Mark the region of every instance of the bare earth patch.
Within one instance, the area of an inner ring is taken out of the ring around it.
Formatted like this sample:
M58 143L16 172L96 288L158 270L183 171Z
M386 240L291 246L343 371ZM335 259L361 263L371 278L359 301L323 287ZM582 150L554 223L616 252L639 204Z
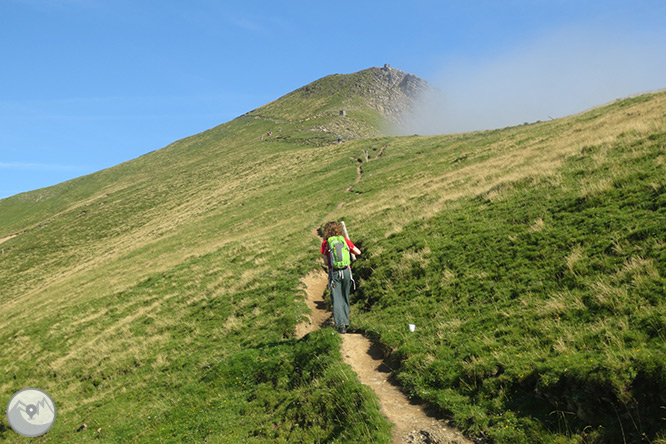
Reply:
M0 244L4 243L5 242L18 236L18 234L13 234L15 235L11 235L1 238L0 239Z
M296 337L300 339L307 334L319 328L332 319L331 313L326 311L325 303L323 297L324 292L327 285L328 278L325 272L321 270L314 270L301 279L307 294L306 303L313 313L308 316L309 320L298 325L296 329Z

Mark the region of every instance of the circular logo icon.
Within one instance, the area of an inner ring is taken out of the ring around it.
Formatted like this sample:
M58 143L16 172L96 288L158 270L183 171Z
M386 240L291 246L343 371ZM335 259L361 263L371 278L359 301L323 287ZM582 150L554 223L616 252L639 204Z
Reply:
M33 388L29 388L18 391L14 394L7 405L7 419L12 429L19 434L28 437L36 437L44 434L50 429L54 422L56 417L56 408L54 403L50 396L45 392L39 389Z

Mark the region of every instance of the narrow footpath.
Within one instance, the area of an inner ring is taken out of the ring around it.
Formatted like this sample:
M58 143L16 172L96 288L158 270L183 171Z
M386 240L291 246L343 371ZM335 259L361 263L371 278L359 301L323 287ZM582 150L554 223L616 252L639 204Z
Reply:
M447 421L425 413L424 406L411 402L389 379L392 370L383 362L383 357L380 347L361 334L349 333L342 335L341 353L344 360L358 376L360 381L371 388L378 397L382 414L394 425L392 440L392 444L473 444L466 438L458 431L451 427ZM312 313L306 321L297 326L296 335L299 339L317 329L333 325L332 313L327 310L324 298L324 293L328 283L327 273L321 270L314 270L300 280L307 294L306 302ZM363 173L361 165L357 165L357 176L353 184L346 189L346 193L351 193L354 186L361 181ZM332 219L332 216L346 203L342 201L337 205L335 210L323 218L320 225ZM368 160L366 155L366 162L378 159L383 155L386 145L384 145L375 158ZM313 228L310 233L321 241L317 229Z
M371 388L379 399L382 414L394 425L392 444L473 444L446 421L427 414L423 406L411 402L389 379L391 372L384 362L380 348L362 334L348 333L341 336L343 340L341 350L344 362L348 364L358 376L360 381ZM307 295L307 303L312 312L308 320L297 327L297 337L300 338L319 328L333 325L331 312L327 311L323 297L327 284L327 274L317 269L301 279Z

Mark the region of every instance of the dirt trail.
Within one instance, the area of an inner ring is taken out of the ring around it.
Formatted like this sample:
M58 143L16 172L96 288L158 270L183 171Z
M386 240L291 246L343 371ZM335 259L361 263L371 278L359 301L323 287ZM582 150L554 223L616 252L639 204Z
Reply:
M353 184L346 189L345 191L349 193L350 192L352 191L353 186L359 183L362 178L362 167L360 164L357 168L357 176Z
M383 362L383 357L380 348L362 335L349 333L342 336L343 341L341 349L344 362L350 365L362 383L370 387L378 397L382 413L394 426L392 444L472 444L461 433L449 426L447 422L427 414L421 405L411 403L405 395L389 380L390 370ZM300 338L320 327L332 324L332 314L327 311L323 298L323 294L327 284L327 274L323 271L316 269L301 280L307 293L307 303L313 312L310 319L297 327L297 337Z
M5 236L7 237L0 238L0 244L1 244L14 238L18 236L18 234L12 234L14 235Z
M332 314L327 311L323 297L325 288L326 288L328 279L326 273L321 270L314 270L301 280L307 294L306 304L312 310L312 314L308 316L309 320L298 325L296 329L296 337L300 339L307 334L329 323L332 325Z
M394 426L392 444L413 443L443 444L448 443L472 443L459 432L451 427L448 422L427 414L423 406L409 401L396 385L389 381L391 370L383 362L383 356L379 347L361 334L345 334L343 338L342 351L343 359L358 375L361 382L371 388L379 398L382 413Z
M391 372L388 366L384 364L381 348L360 334L343 334L341 351L343 359L357 374L361 382L371 388L378 397L382 414L394 425L392 444L473 444L458 431L450 427L447 421L427 414L423 406L411 402L389 379ZM328 281L327 274L322 270L314 270L301 280L307 295L306 303L312 312L308 320L297 326L296 335L299 339L313 331L324 326L333 326L332 314L327 310L323 297ZM363 174L362 165L358 165L356 178L353 184L345 190L349 194L354 186L360 182ZM344 205L344 201L338 204L335 210L322 219L322 223L328 221L332 215ZM317 229L313 228L311 232L315 237L320 238ZM377 158L381 157L387 145L381 148Z

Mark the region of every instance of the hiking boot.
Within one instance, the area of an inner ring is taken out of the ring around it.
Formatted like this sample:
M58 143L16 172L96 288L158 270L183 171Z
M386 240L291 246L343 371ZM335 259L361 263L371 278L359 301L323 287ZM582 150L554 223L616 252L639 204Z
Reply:
M345 326L341 326L339 330L340 334L346 334L347 330L346 332L346 328Z

